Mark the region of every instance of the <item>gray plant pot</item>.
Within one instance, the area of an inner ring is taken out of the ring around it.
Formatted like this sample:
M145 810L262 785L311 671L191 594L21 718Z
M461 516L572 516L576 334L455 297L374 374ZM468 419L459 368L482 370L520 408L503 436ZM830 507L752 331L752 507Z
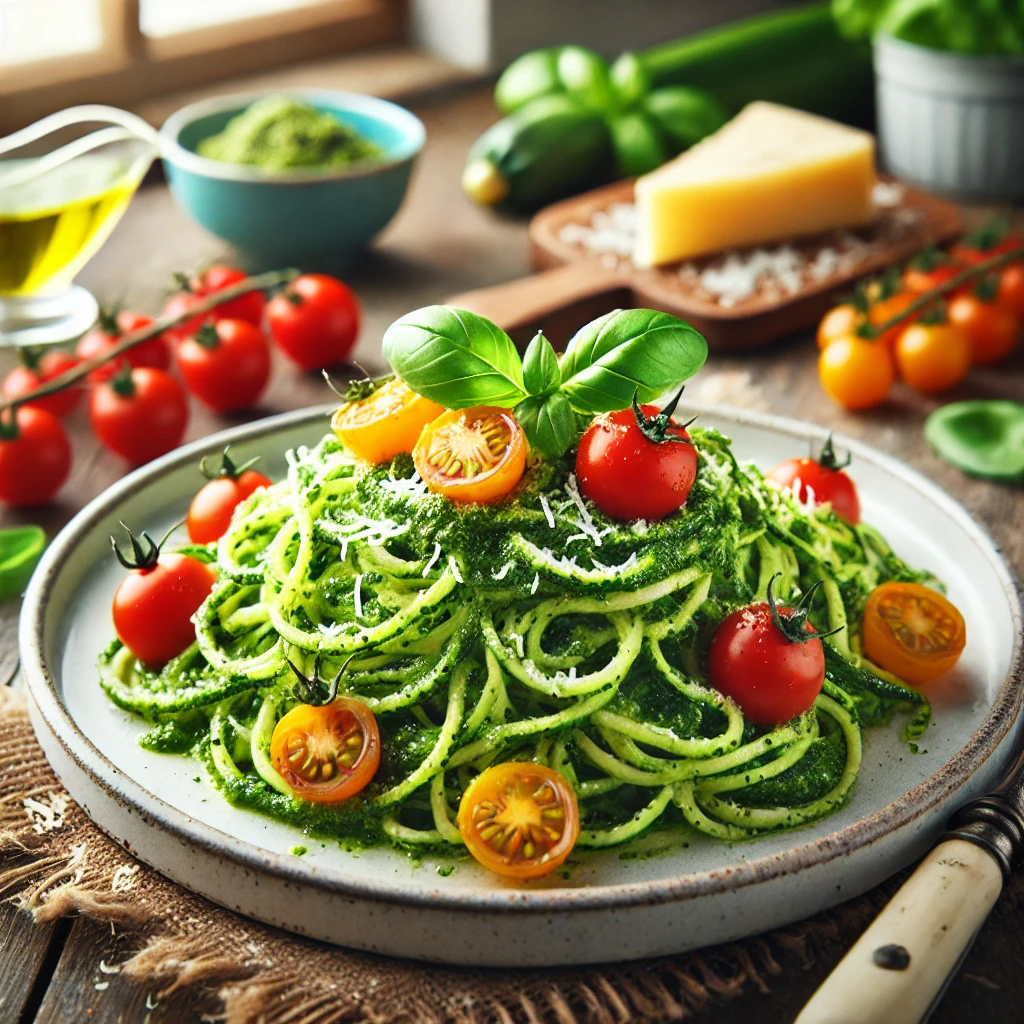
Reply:
M883 163L891 174L909 182L961 198L999 202L1024 199L1024 57L982 57L929 49L881 35L874 44L879 140Z

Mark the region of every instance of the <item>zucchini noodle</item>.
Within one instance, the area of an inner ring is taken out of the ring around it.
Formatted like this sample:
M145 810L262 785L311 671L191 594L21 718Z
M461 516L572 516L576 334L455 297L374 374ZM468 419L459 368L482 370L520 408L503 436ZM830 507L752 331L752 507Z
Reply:
M561 771L577 793L581 815L580 848L619 846L652 829L690 829L731 842L816 821L843 805L855 784L862 756L862 728L889 723L896 712L913 711L905 737L921 735L930 714L925 698L863 659L857 625L867 595L882 581L928 579L899 561L876 530L842 522L827 508L807 509L733 458L728 440L713 430L694 429L700 468L685 508L660 522L616 523L582 500L569 460L532 463L514 499L500 507L457 507L426 489L406 455L377 468L363 465L334 438L289 453L287 478L243 501L220 542L191 552L215 562L219 580L195 617L196 643L157 672L146 668L115 640L100 659L101 684L112 701L150 722L143 746L195 756L230 801L302 826L312 834L408 847L458 850L463 843L455 820L462 792L479 772L498 761L531 760ZM747 722L738 706L708 685L703 663L712 630L732 610L762 598L772 577L779 601L795 602L820 580L809 614L818 631L838 630L825 641L827 679L812 709L769 729ZM375 779L357 799L318 807L297 801L270 762L275 723L301 700L290 663L306 674L339 679L339 692L366 703L378 720L383 758Z

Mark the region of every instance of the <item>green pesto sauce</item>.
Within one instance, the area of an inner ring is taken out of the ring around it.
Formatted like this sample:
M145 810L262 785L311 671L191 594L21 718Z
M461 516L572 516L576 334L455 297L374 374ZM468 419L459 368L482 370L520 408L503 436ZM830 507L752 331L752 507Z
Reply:
M230 783L222 780L218 773L212 770L210 774L217 782L226 799L233 805L264 814L297 827L308 835L339 840L343 847L354 850L387 844L387 838L381 826L380 815L373 806L366 801L355 798L336 805L324 805L302 802L286 796L273 789L257 776L250 774ZM209 748L207 744L199 753L209 765Z
M333 115L286 96L270 96L256 102L229 121L223 131L200 141L196 149L200 156L224 162L255 166L270 170L338 167L381 158L384 151Z

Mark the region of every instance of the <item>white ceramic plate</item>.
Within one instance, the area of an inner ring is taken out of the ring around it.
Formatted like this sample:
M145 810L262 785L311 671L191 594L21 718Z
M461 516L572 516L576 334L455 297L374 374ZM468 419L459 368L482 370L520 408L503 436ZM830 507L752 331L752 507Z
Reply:
M142 860L197 892L255 918L332 942L398 955L458 963L517 966L622 960L670 953L733 939L806 916L865 891L922 853L958 805L995 784L1013 752L1021 694L1021 609L1013 579L992 544L959 505L916 473L865 446L847 440L866 520L882 530L901 557L942 577L967 623L968 645L956 670L933 687L934 722L915 755L899 740L897 727L868 732L863 765L852 798L838 813L808 828L731 846L699 836L681 835L655 857L622 857L623 850L584 854L566 882L557 876L525 885L504 883L472 863L461 862L445 877L431 858L418 863L393 850L370 850L355 856L270 819L232 807L204 780L193 760L145 752L135 742L144 725L109 703L97 684L96 658L112 636L110 601L123 572L110 556L108 536L120 520L156 535L182 517L199 482L198 458L230 443L239 460L261 453L268 476L283 476L285 449L317 441L328 425L322 409L261 421L187 446L130 475L83 510L50 546L27 593L19 638L37 736L66 787L97 824ZM822 430L792 421L720 408L700 408L702 421L732 435L738 456L768 467L822 439ZM310 849L302 858L288 853L298 843Z

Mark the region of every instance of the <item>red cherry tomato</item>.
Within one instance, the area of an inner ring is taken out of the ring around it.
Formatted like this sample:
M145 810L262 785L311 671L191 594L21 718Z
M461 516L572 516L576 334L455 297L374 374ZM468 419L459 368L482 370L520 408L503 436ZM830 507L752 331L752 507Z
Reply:
M758 602L733 612L720 623L711 639L707 665L710 685L737 702L747 720L759 725L772 725L789 720L809 709L820 692L824 681L824 653L822 645L802 608L777 607L774 615L769 602Z
M268 328L272 338L285 355L305 371L317 370L346 361L354 348L360 326L360 306L354 293L338 279L323 274L307 274L299 277L283 292L271 299L266 310Z
M618 520L657 519L676 511L684 504L696 477L697 454L684 427L670 422L674 402L663 412L651 404L640 408L648 432L642 429L635 410L629 409L599 416L585 432L578 448L575 469L581 494L594 502L605 515ZM655 442L650 436L665 438Z
M188 405L184 390L174 378L161 370L143 367L122 372L95 388L90 396L89 415L94 432L105 447L133 463L140 464L165 453L181 443L188 421Z
M13 438L0 438L0 500L12 506L23 507L45 504L55 496L67 478L71 463L71 448L66 434L58 419L47 411L30 406L21 406L16 413L17 436ZM5 418L5 426L10 424Z
M793 490L796 486L798 500L805 504L812 500L815 505L830 503L835 514L854 526L860 522L860 505L856 485L836 461L830 438L822 452L820 460L808 458L793 458L778 464L767 474L767 478L785 490Z
M1024 321L1024 262L1010 264L1001 272L996 300L1019 317Z
M256 403L268 383L271 368L269 347L262 330L243 320L219 320L214 324L203 324L195 335L182 341L177 352L178 367L188 390L213 410L222 412L248 408Z
M122 339L123 335L149 327L154 322L151 317L122 310L113 320L108 316L102 316L100 325L85 335L79 342L76 349L77 358L82 361L103 355ZM91 372L87 378L92 385L108 380L127 364L133 367L150 367L162 370L169 369L172 361L171 348L165 335L160 335L131 348L122 356Z
M187 525L189 536L194 543L205 544L218 540L227 530L236 507L259 488L271 486L271 481L264 475L254 470L247 470L236 476L225 475L209 480L194 497L188 510Z
M260 289L242 295L217 306L210 314L215 319L242 320L257 327L261 326L264 312L267 302L266 294ZM222 265L212 265L190 279L189 291L198 296L204 297L222 290L245 279L247 274L238 268Z
M980 295L967 292L956 297L948 304L948 317L950 324L961 328L968 340L971 351L971 360L974 364L983 365L997 361L1010 353L1016 346L1021 325L1020 319L1014 311L998 301L990 301Z
M113 621L118 638L147 666L158 666L182 653L195 641L195 631L192 616L210 593L216 579L215 571L199 560L179 553L159 554L152 564L132 569L118 587L113 600Z
M52 380L78 365L79 360L66 352L52 351L43 354L35 368L19 365L9 372L3 383L3 393L5 397L15 397L29 393L48 381ZM78 405L84 393L80 386L74 385L51 395L24 403L28 407L42 409L59 418L69 415Z

